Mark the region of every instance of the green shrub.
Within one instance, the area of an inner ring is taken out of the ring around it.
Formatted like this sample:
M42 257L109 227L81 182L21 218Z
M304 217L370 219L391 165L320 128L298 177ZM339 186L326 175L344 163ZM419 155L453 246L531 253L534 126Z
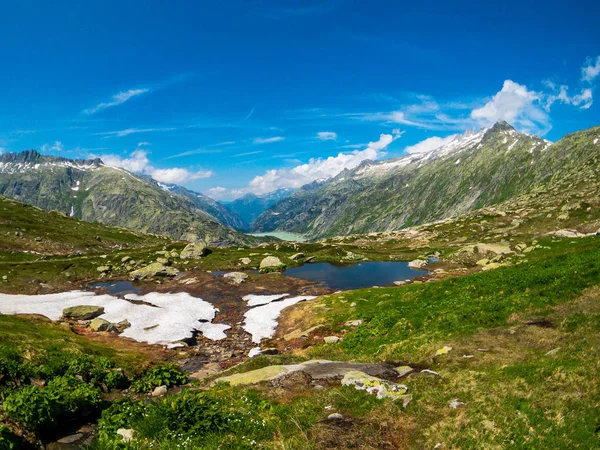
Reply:
M19 439L8 429L1 424L0 425L0 450L18 450L20 447L19 443Z
M134 422L136 422L143 417L146 407L142 402L128 398L112 402L111 406L104 410L98 423L100 430L106 434L110 435L115 434L118 429L123 428L130 428Z
M10 394L4 402L4 409L7 415L20 423L27 429L41 436L49 435L59 425L64 426L64 422L84 418L95 412L102 402L101 394L98 389L72 377L57 377L48 383L45 388L34 386L27 386Z
M131 391L140 393L152 391L155 388L163 385L168 387L181 385L187 382L188 376L179 367L174 364L165 364L167 365L158 366L151 369L144 373L131 384Z

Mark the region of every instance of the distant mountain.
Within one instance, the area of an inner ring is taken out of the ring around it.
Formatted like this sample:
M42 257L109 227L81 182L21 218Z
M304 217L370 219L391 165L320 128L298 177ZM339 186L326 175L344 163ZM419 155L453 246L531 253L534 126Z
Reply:
M136 231L165 235L175 239L190 240L205 240L212 246L238 245L249 242L252 238L241 234L218 221L219 205L207 211L201 205L211 203L207 198L192 200L187 196L172 192L153 180L145 179L119 168L105 166L100 159L86 160L74 160L41 154L32 150L19 153L8 153L0 156L0 194L48 210L56 210L86 221L121 227Z
M248 230L252 229L252 223L259 215L279 201L291 195L296 190L292 189L278 189L278 190L259 196L251 193L247 194L242 197L224 204L228 207L227 208L236 214L243 220L244 226L243 230Z
M548 182L559 173L564 177L578 175L587 159L600 156L600 132L598 127L570 135L555 144L535 136L520 133L505 122L499 122L492 127L458 136L451 142L433 151L385 161L366 161L353 170L346 170L319 186L305 186L263 213L254 222L253 228L257 231L286 231L300 233L316 238L355 233L394 230L463 214L484 206L493 205L520 194L528 193L535 187Z
M239 231L246 231L247 227L243 219L234 211L227 206L203 194L192 191L178 185L173 184L156 182L157 185L169 192L183 196L190 200L198 208L209 214L221 223Z

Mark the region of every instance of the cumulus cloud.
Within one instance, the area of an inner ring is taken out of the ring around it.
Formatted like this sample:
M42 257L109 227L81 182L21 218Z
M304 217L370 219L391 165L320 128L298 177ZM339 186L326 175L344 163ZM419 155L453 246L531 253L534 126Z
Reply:
M56 141L52 144L43 144L41 148L42 153L53 152L61 152L64 150L64 146L61 141Z
M582 109L588 109L593 103L593 94L591 88L582 89L581 93L571 96L569 95L568 91L569 87L565 85L562 85L558 88L551 83L547 83L547 86L553 90L553 93L547 95L545 108L548 112L553 104L558 101L558 102L570 105L577 106Z
M491 100L481 107L474 109L471 113L471 117L477 121L481 126L488 126L498 121L505 121L522 130L528 132L545 134L550 128L548 115L541 105L541 95L534 91L530 90L525 86L517 83L511 80L505 80L502 89L493 96Z
M410 154L416 154L427 153L432 151L440 147L449 143L453 140L459 135L453 134L449 136L444 138L435 136L426 139L414 145L405 148L405 153Z
M99 155L105 165L113 167L119 167L134 173L148 175L157 181L161 182L178 184L187 182L198 179L211 177L214 173L210 170L206 171L192 171L182 168L176 168L158 169L153 167L149 161L147 151L142 149L138 148L127 157L124 158L118 155L112 154Z
M324 131L322 132L318 132L316 137L320 140L323 141L331 140L335 141L338 137L337 133L328 131Z
M600 73L600 56L597 56L594 63L594 59L590 57L587 58L585 64L581 69L582 75L582 80L588 82L592 82Z
M279 136L274 136L276 137L264 138L257 138L253 139L253 143L258 145L271 143L280 142L285 140L285 137Z
M308 163L299 165L289 169L276 169L267 171L264 175L258 176L251 180L245 191L261 194L273 191L280 188L298 188L313 181L332 178L345 169L352 169L356 167L363 161L370 159L376 159L384 154L385 149L403 134L398 130L394 130L392 134L381 134L379 140L369 143L365 149L336 155L325 159L319 158L311 158Z
M112 107L120 105L126 102L132 98L149 92L149 89L144 88L142 89L132 89L125 91L120 92L112 96L111 100L107 102L100 103L94 107L84 110L84 113L90 115L102 110Z

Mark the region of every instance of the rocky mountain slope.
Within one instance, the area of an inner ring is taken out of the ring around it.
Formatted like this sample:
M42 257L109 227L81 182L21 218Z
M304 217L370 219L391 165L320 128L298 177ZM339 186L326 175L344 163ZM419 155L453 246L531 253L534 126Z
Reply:
M322 185L304 187L262 214L253 224L256 231L282 230L308 234L312 238L338 235L402 229L409 226L461 215L482 207L496 204L572 174L580 175L588 161L600 155L600 128L596 127L567 136L555 144L537 137L520 133L505 122L500 122L477 133L467 132L448 144L428 153L410 155L398 159L376 162L368 161L353 170L347 170Z
M225 204L228 209L235 213L243 220L244 228L233 227L240 230L248 230L252 229L253 221L258 217L266 210L270 208L279 201L283 200L294 192L294 189L287 189L283 188L272 192L265 194L259 196L251 193L246 194L242 197Z
M247 242L249 238L220 223L214 215L201 208L202 203L162 188L152 180L144 179L122 169L105 166L101 160L74 160L44 155L32 150L16 154L10 153L0 156L0 194L48 210L57 210L76 218L91 222L96 222L142 232L160 234L183 240L204 240L214 246L235 245Z

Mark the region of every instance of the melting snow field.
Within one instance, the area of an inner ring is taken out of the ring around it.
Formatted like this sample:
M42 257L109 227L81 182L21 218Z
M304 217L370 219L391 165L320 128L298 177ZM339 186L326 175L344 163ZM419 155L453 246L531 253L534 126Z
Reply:
M245 331L252 335L252 342L258 344L265 338L271 337L274 333L278 324L278 318L282 310L287 307L303 301L315 299L315 296L301 296L289 298L280 301L276 301L290 294L276 295L271 296L261 295L248 295L242 298L247 301L249 306L256 305L261 305L253 308L245 313L245 322L243 327Z
M226 337L224 331L231 327L224 324L214 324L209 322L215 317L216 309L209 303L199 298L193 297L186 293L153 293L142 295L128 294L125 298L150 304L137 304L109 295L97 295L92 292L74 291L57 294L39 295L14 295L0 294L0 314L40 314L52 320L60 319L64 308L81 305L103 306L106 312L99 317L113 323L126 319L132 324L121 335L137 341L171 346L173 342L192 337L194 330L200 331L207 339L218 340Z

